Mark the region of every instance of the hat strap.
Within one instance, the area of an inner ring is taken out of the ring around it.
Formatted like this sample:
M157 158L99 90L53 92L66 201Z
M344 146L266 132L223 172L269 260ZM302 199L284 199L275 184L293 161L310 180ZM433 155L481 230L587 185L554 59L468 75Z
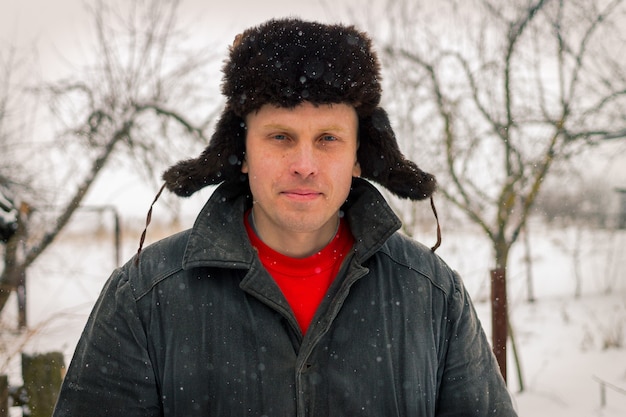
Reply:
M140 238L138 250L135 259L135 265L138 265L139 263L140 254L142 250L144 244L148 226L151 222L152 212L154 204L156 203L166 186L166 183L164 183L159 190L154 199L147 213L145 227L142 233Z
M437 248L441 245L442 240L441 231L438 215L434 202L432 195L430 197L431 210L432 209L434 216L436 220L437 228L437 241L436 243L431 249L432 252L435 252Z

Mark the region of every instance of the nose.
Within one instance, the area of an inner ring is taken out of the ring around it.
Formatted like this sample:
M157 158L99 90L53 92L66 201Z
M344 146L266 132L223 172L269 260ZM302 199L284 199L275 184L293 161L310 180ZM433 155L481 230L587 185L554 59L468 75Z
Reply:
M307 143L300 142L292 151L290 157L290 170L292 174L305 178L312 176L317 174L319 168L318 165L318 159L313 146Z

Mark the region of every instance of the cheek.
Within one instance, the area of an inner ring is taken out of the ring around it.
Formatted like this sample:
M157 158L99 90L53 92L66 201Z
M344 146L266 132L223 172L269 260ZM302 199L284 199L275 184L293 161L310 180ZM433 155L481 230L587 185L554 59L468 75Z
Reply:
M251 154L249 152L242 163L241 170L242 173L250 175L257 175L260 173L265 172L272 167L272 164L268 163L268 155L265 155L261 152L257 151Z
M271 182L276 180L282 176L282 165L280 160L278 160L269 153L257 152L252 155L247 155L246 160L242 162L241 171L243 174L247 175L251 187L258 189L270 186Z

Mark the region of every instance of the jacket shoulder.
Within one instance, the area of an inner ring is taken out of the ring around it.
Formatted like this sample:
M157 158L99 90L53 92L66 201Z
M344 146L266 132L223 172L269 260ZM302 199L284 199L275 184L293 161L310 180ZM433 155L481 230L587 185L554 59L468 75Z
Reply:
M460 278L458 274L453 270L434 252L423 244L399 232L395 232L381 248L380 252L386 255L393 262L401 266L414 271L431 282L432 285L438 288L446 294L450 295L459 290Z
M162 239L144 248L140 253L135 255L127 264L122 267L125 271L128 280L136 299L143 297L148 292L156 285L162 281L182 270L183 260L189 237L191 230L185 230Z

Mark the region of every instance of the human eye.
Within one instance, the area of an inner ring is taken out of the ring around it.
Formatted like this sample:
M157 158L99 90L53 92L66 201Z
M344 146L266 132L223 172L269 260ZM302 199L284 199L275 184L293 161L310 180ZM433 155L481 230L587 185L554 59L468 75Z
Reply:
M338 140L336 136L329 134L325 134L320 137L320 140L323 142L333 142Z
M288 139L288 136L284 134L274 134L270 137L273 139L279 141L284 141Z

